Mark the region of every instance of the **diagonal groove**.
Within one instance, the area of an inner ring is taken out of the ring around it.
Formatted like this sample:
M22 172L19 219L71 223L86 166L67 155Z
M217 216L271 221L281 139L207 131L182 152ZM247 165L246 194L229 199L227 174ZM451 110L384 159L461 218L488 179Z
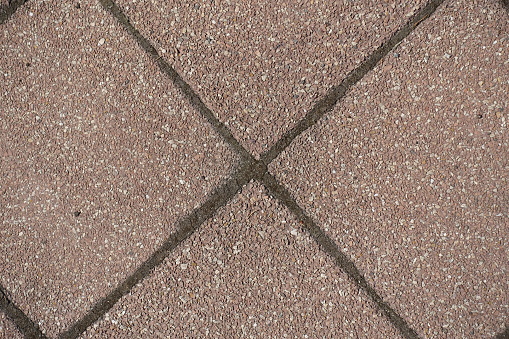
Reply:
M19 331L27 338L39 338L43 339L47 338L41 331L37 325L21 310L8 298L6 291L4 287L0 285L0 311L3 311L6 315L6 316L12 320Z
M262 180L263 183L273 197L280 201L292 212L322 249L326 253L334 259L336 264L350 277L357 286L366 292L368 296L372 299L379 309L400 332L406 338L418 338L417 333L407 324L405 320L394 311L380 296L370 284L369 284L350 258L341 251L333 240L325 234L325 233L302 209L284 186L278 183L276 179L271 175L267 173Z
M17 306L10 300L4 287L0 284L0 311L5 313L8 318L13 321L18 330L27 338L40 338L44 339L47 338L42 332L36 323L35 323ZM11 0L7 6L0 6L0 25L5 23L17 10L20 7L29 0Z
M167 238L164 242L139 268L120 284L104 298L96 303L86 315L79 320L64 332L60 334L59 338L75 338L82 334L87 328L109 311L118 300L130 292L132 288L150 274L176 247L190 236L208 219L214 215L219 208L223 206L253 178L259 176L260 167L248 162L225 183L215 190L201 206L194 210L180 221L177 226L177 230Z
M161 71L171 79L176 87L180 89L190 103L212 126L217 133L221 135L226 142L245 160L252 161L253 157L234 137L230 131L223 123L218 120L211 110L207 107L203 101L187 82L182 78L178 72L159 55L156 49L131 23L128 17L122 11L114 1L110 0L99 0L105 10L112 14L137 42L143 49L157 64Z
M506 325L506 326L505 330L497 335L496 336L494 339L505 339L509 338L509 325Z
M350 88L363 78L366 74L374 68L380 60L384 57L405 38L423 21L433 14L437 8L445 0L430 0L428 4L421 9L401 28L392 35L390 39L379 47L355 69L349 73L345 79L338 85L332 87L324 97L316 103L313 107L299 123L287 132L267 151L260 157L265 164L269 164L273 160L283 151L287 148L294 139L306 130L318 122L323 115L333 109L337 102L343 98Z
M509 0L500 0L501 5L504 7L505 7L505 9L509 11ZM509 334L508 332L508 336L509 338Z
M432 0L409 20L406 25L396 32L343 80L339 85L332 87L329 91L307 114L295 127L288 131L266 152L261 157L261 161L255 161L252 156L233 136L227 127L220 122L191 87L157 52L153 45L136 29L118 6L111 0L100 0L101 5L121 23L145 51L158 65L161 71L168 76L183 93L189 101L223 138L243 159L241 169L226 182L212 193L205 203L181 220L176 231L137 270L103 299L94 305L86 315L59 336L63 338L74 338L80 335L92 324L104 315L116 302L149 274L183 241L193 233L222 206L226 204L240 189L252 179L260 179L274 197L283 202L295 215L325 252L335 259L337 265L347 273L359 288L363 289L372 299L382 312L406 338L418 338L417 334L378 294L369 284L353 263L299 206L285 187L277 182L275 178L267 172L266 166L285 150L296 137L315 124L322 116L328 112L345 96L349 89L364 77L385 56L413 31L422 21L429 17L444 0ZM18 327L35 330L33 336L24 332L27 337L46 338L32 321L8 300L0 285L0 309L13 319ZM6 21L26 0L14 0L6 9L0 8L0 24ZM496 338L503 337L509 333L507 329ZM29 328L27 324L33 324Z
M0 24L4 23L15 13L18 8L28 1L29 0L12 0L14 1L9 1L9 5L0 6Z

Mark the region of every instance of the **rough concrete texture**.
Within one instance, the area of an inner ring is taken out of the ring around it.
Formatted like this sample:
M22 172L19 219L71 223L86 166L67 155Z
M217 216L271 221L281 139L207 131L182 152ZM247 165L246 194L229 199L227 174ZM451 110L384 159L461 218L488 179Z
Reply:
M0 339L20 336L49 338L104 337L326 337L409 338L507 338L509 334L509 194L509 135L507 129L509 104L509 7L506 0L367 0L255 2L242 1L160 2L145 0L96 1L0 0ZM262 161L254 161L246 153L258 156L273 145ZM277 179L263 172L275 157L269 169Z
M371 52L375 49L405 22L425 1L388 0L384 1L266 1L194 1L190 2L143 0L133 1L119 0L119 4L137 28L154 43L161 56L168 60L191 85L244 146L256 156L265 151L302 117L315 101L331 87L337 84Z
M509 16L498 1L477 1L460 0L445 2L434 15L420 26L352 90L333 112L300 136L269 168L292 192L298 201L356 263L379 292L423 338L487 338L501 332L509 318L509 182L509 136L508 132L509 92Z
M234 155L209 126L188 104L117 22L93 0L76 2L31 1L24 5L3 25L0 66L1 87L0 146L0 259L1 283L12 294L14 302L49 335L56 335L85 313L90 306L133 271L175 229L174 222L204 201L206 195L230 173L235 162Z
M10 319L8 319L4 313L0 312L0 338L9 339L20 339L24 337L19 333L19 332L15 326Z
M288 211L276 201L270 198L260 184L248 184L238 196L226 207L219 210L216 216L185 242L149 277L118 302L103 319L92 326L82 338L127 338L140 336L150 338L166 338L170 337L189 338L211 337L218 338L308 338L329 337L342 338L375 337L398 338L397 332L374 308L368 297L351 283L348 277L337 268L329 258L319 251L317 244L301 231L299 225Z

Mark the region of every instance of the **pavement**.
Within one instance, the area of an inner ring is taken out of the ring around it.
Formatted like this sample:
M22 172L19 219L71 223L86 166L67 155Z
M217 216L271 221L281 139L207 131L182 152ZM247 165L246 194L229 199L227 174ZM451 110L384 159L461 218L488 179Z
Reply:
M405 0L271 1L39 0L1 0L0 5L0 162L0 338L509 338L509 3L504 0Z

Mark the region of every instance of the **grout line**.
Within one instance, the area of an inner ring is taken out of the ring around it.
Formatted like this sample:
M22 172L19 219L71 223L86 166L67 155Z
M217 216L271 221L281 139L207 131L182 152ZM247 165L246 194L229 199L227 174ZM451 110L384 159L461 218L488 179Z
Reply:
M176 247L194 233L203 223L214 215L219 208L226 205L242 188L246 184L255 177L259 177L267 168L251 162L246 162L232 177L214 191L203 204L178 222L178 229L167 238L161 246L127 278L105 297L99 301L89 310L87 314L59 335L59 338L76 338L86 331L86 329L98 320L116 304L121 298L129 293L135 285L139 283L146 277L151 274L154 269L165 260Z
M12 0L14 1L9 1L9 5L0 6L0 24L4 23L16 12L18 8L28 1L29 0Z
M371 285L370 285L351 259L340 250L335 242L329 237L325 233L304 211L297 203L286 188L282 185L270 174L266 173L262 179L262 182L272 196L280 201L295 215L297 219L303 223L304 227L321 248L325 252L334 259L336 263L353 281L360 289L364 290L377 306L380 310L405 338L420 338L417 334L406 322L402 317L385 302Z
M509 0L500 0L501 5L507 10L509 11ZM508 332L508 336L509 338L509 334Z
M130 292L132 288L152 272L176 247L193 233L222 206L226 205L231 198L246 184L253 178L261 180L273 196L281 201L302 221L310 234L326 253L335 259L337 264L351 277L358 287L364 290L372 299L383 313L406 338L418 338L417 334L377 293L368 283L353 263L298 205L291 195L272 175L268 174L266 165L276 158L296 137L315 124L322 116L328 112L345 96L349 89L364 77L385 56L415 29L423 21L433 14L436 9L445 0L432 0L412 17L406 25L392 35L390 39L376 50L338 85L331 88L323 98L319 100L302 120L261 156L261 161L255 161L251 154L235 139L229 129L220 122L191 87L157 52L153 45L132 25L127 17L112 0L100 0L102 6L118 20L157 64L163 73L167 75L191 103L235 151L243 158L241 163L245 163L235 175L211 194L206 202L179 222L178 231L174 232L138 269L107 296L93 306L85 316L60 335L61 338L74 338L80 335L91 325L103 316L122 297ZM30 338L47 338L37 326L18 308L9 300L0 285L0 307L25 335ZM9 6L0 8L0 24L4 23L26 0L14 0ZM506 338L509 333L509 327L504 331L495 338ZM507 0L500 0L507 6Z
M509 325L506 325L506 327L504 331L499 333L500 334L496 335L494 339L505 339L509 338Z
M219 121L201 99L173 68L158 54L155 48L129 21L125 14L121 10L112 0L100 0L102 6L114 16L138 42L143 49L155 60L163 73L169 76L176 86L180 88L190 102L209 122L220 135L240 154L244 161L248 161L252 165L257 165L258 169L252 169L251 174L243 184L238 185L234 193L225 201L223 205L252 178L262 179L271 192L279 193L279 197L297 217L301 217L305 222L309 232L328 254L335 258L337 263L356 283L359 287L366 291L385 315L406 338L418 338L417 334L406 323L376 292L367 282L355 266L353 262L338 249L336 244L309 218L293 199L286 189L282 186L268 173L266 165L276 158L295 138L317 122L322 116L333 108L339 100L385 56L406 37L423 21L431 15L444 0L432 0L409 20L406 25L392 35L390 39L376 50L338 85L331 88L326 96L322 98L294 128L289 131L265 153L261 157L261 161L255 161L252 156L233 136L227 127ZM105 306L109 309L138 282L166 257L168 253L197 229L208 218L190 224L182 230L190 229L182 234L179 241L170 238L165 244L168 249L156 251L151 258L141 266L139 270L118 287L110 294L111 304L105 304L108 297L94 306L91 312L68 331L69 334L82 323L88 322L81 332L98 319L93 311ZM161 259L150 260L157 257L159 252L165 253ZM131 279L137 274L142 272L142 278ZM214 213L218 207L213 210L209 217ZM148 265L151 269L142 269Z
M212 126L217 133L221 135L226 142L240 155L243 160L250 161L255 160L252 156L234 137L231 132L223 123L219 121L213 113L205 104L195 91L191 87L172 66L165 61L163 57L159 55L155 47L133 26L128 18L113 0L99 0L104 9L114 16L120 23L138 43L145 51L157 64L162 72L168 76L173 82L176 87L179 88L190 103Z
M20 309L8 298L6 291L4 287L0 285L0 311L3 311L9 319L13 321L18 330L27 338L42 338L46 339L47 337L42 333L37 324L36 324Z
M306 130L316 124L324 114L332 110L336 103L344 97L348 91L370 71L375 67L380 60L384 57L404 39L423 21L433 14L438 6L442 4L445 0L430 0L427 5L414 14L410 20L401 28L392 35L390 39L379 47L355 69L348 74L347 76L339 85L333 86L323 98L319 100L299 123L283 135L269 150L262 154L260 158L265 164L269 164L273 160L290 145L292 141Z
M151 273L153 269L165 259L173 249L198 229L201 224L213 215L218 208L224 205L248 182L253 178L260 179L267 173L266 164L274 159L295 137L313 124L325 113L332 108L351 86L366 74L369 70L361 71L365 68L372 67L397 44L389 45L401 30L393 36L390 41L377 50L371 57L358 68L356 73L352 72L340 85L333 88L331 97L331 92L315 106L313 110L297 126L306 126L306 121L311 115L311 121L316 120L311 124L304 128L290 130L292 137L288 139L288 133L275 144L279 146L283 140L283 147L273 147L268 152L273 158L265 156L262 161L255 161L252 156L233 136L227 127L219 121L201 99L183 79L157 52L154 46L132 25L127 17L112 0L100 0L101 5L121 23L151 58L156 62L163 73L170 77L173 82L184 94L194 108L198 110L233 149L243 158L241 162L246 162L246 166L225 184L216 190L204 204L181 221L178 230L167 239L160 248L131 275L107 296L93 306L91 310L81 319L60 335L60 338L75 338L81 334L108 311L120 298L128 293L138 283ZM402 319L387 306L384 313L391 319ZM422 15L415 20L411 20L407 26L411 25L415 26L427 16ZM432 8L428 16L436 9L428 5L424 8ZM410 33L408 32L399 38L399 42ZM378 304L383 306L385 303L380 299ZM365 289L369 290L370 286L366 285ZM418 12L426 13L425 9ZM378 59L374 56L379 53ZM316 225L317 230L323 233ZM375 291L373 295L378 296Z

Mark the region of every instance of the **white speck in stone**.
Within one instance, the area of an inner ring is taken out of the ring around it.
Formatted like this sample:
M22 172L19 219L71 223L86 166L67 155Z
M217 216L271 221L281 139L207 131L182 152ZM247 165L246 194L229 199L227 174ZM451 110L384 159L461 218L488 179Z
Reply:
M296 229L292 229L290 232L290 234L294 235L295 236L299 235L298 234L298 231Z
M105 39L103 38L101 38L98 43L98 46L100 46L104 44L105 43Z

